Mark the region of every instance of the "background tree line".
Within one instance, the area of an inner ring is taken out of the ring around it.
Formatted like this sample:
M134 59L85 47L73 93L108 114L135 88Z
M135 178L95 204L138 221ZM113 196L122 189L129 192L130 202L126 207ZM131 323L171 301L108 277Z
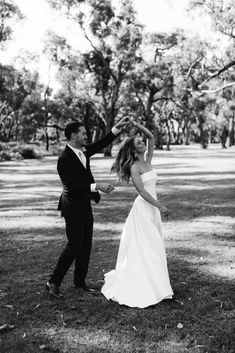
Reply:
M42 84L39 79L39 73L25 68L26 64L37 59L29 53L20 58L22 64L20 69L13 66L0 64L0 139L1 145L8 143L31 143L41 141L48 151L56 143L64 139L63 130L68 121L80 119L84 122L90 141L102 136L119 119L125 114L139 119L154 132L156 139L156 148L170 148L171 144L187 144L198 141L205 149L209 143L220 141L223 147L234 145L235 79L235 10L232 0L221 0L189 1L189 11L195 11L210 16L214 32L219 35L217 41L203 38L198 35L193 36L180 29L171 33L147 33L142 25L137 20L135 10L130 0L120 1L117 9L110 0L48 0L51 6L75 23L91 46L86 52L80 52L71 47L66 38L60 37L56 33L48 32L44 44L44 54L49 62L48 79L47 84ZM6 49L11 37L14 21L21 21L23 17L13 0L0 0L0 46ZM61 88L55 90L51 82L51 75L56 71L55 77ZM111 155L111 145L105 151L105 155Z

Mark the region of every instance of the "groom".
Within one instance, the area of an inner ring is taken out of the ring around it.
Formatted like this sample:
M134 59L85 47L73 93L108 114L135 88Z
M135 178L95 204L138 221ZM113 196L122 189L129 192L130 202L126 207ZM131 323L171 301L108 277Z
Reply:
M112 129L109 133L100 140L94 143L87 145L87 134L84 125L80 122L72 122L67 125L64 132L67 140L67 144L64 150L58 158L57 169L59 175L63 186L63 190L59 202L58 209L61 210L61 214L65 221L66 234L68 242L65 248L62 252L59 258L56 266L46 285L46 289L50 295L58 299L63 299L59 289L63 279L75 259L74 280L74 287L89 292L93 291L87 285L85 280L88 271L88 267L92 243L93 223L93 217L91 203L91 199L98 203L100 199L99 191L109 194L113 191L114 187L107 183L95 183L90 168L90 157L101 150L112 142L120 132L129 122L129 118L122 118Z

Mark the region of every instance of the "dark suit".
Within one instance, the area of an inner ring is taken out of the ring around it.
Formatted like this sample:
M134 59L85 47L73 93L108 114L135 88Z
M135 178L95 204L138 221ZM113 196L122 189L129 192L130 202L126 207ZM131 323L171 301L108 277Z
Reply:
M67 244L61 255L50 279L51 282L59 287L64 277L74 260L75 260L74 281L75 285L80 286L84 284L87 273L92 242L93 224L93 217L91 203L91 199L98 203L101 195L97 192L91 192L91 184L95 182L90 169L90 157L111 143L116 137L111 131L102 139L92 144L86 146L84 153L86 157L86 169L83 165L72 149L68 145L64 150L58 159L57 170L63 185L63 191L60 198L58 208L65 219L66 233L68 240Z

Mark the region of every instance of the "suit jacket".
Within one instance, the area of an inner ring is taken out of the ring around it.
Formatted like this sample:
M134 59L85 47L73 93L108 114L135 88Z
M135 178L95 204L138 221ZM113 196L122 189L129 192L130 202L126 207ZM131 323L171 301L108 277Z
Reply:
M94 183L94 179L90 169L90 157L110 144L117 136L110 132L100 140L85 147L84 153L86 157L86 169L83 165L72 149L67 145L64 150L58 158L57 169L59 175L63 186L63 191L60 197L58 208L61 212L62 216L70 215L80 213L85 213L89 211L91 207L91 199L98 203L100 199L100 194L97 192L91 192L91 184Z

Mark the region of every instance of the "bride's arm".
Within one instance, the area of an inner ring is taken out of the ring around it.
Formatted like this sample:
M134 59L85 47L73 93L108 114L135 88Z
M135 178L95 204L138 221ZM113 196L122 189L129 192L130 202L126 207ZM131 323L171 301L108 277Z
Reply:
M153 155L154 147L155 143L153 134L145 127L134 121L132 123L134 127L138 128L138 130L144 134L146 136L147 140L147 149L146 160L150 163Z
M145 201L158 208L160 212L161 212L165 215L168 215L168 209L155 199L145 190L141 179L140 172L137 166L136 165L132 165L131 168L131 177L134 185L139 194L143 197Z

